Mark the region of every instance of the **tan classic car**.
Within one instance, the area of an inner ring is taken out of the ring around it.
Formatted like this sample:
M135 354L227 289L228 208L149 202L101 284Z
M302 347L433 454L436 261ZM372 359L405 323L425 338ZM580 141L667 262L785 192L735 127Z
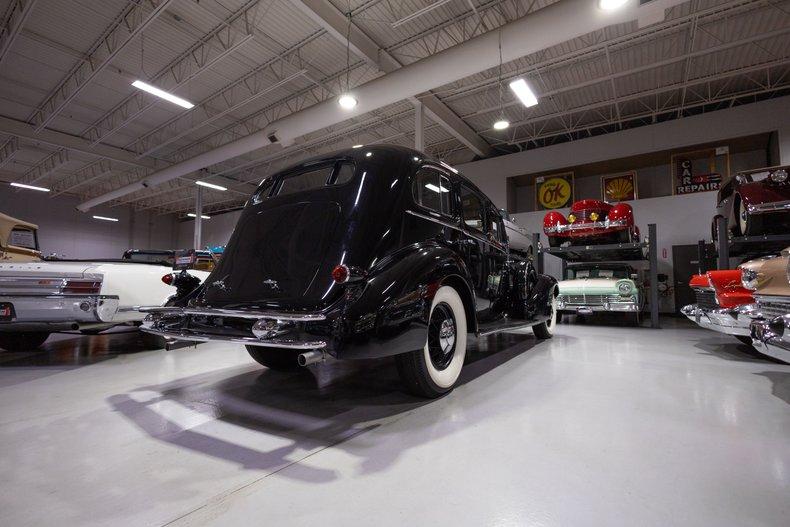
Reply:
M36 261L41 259L41 254L39 250L37 234L38 226L34 224L0 213L0 261L16 261L23 262Z
M744 269L742 273L742 280L744 287L754 290L754 295L756 303L755 317L751 324L751 335L754 347L762 353L786 362L790 363L790 246L781 252L781 256L764 261L759 270L749 269Z

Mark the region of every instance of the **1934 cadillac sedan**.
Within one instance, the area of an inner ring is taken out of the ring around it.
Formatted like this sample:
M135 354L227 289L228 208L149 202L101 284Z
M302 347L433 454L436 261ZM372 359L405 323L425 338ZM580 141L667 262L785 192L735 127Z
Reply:
M206 281L189 295L165 307L149 308L142 329L173 339L188 341L227 341L245 344L253 359L272 369L289 369L322 361L328 354L339 360L395 356L400 376L411 392L434 398L454 388L466 356L467 337L530 326L538 338L551 338L555 323L557 285L552 277L536 274L529 256L520 257L510 250L501 213L479 189L453 169L414 150L391 146L373 146L347 150L301 163L264 180L246 204L221 260Z

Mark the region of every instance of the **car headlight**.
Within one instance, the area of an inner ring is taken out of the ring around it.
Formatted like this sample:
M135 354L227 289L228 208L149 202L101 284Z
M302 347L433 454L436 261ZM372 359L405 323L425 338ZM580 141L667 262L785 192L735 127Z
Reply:
M576 219L575 215L571 214L568 216L568 220L571 224L572 223L576 221Z
M741 281L744 288L751 290L756 290L758 286L758 272L752 269L746 268L741 268Z
M593 211L590 215L590 219L593 221L597 221L599 218L600 217L598 213L594 212Z
M779 183L783 183L787 180L788 176L787 171L783 169L779 169L771 173L770 178L774 182Z
M620 282L617 287L619 292L621 296L626 296L630 295L633 289L631 283L627 282Z

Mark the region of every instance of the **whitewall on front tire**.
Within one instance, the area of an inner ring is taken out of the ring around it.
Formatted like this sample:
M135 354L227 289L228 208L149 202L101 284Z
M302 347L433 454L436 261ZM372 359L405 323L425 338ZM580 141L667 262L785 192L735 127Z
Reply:
M551 296L551 316L544 322L533 326L533 332L536 337L540 339L547 339L553 336L555 327L557 323L557 297L552 289Z

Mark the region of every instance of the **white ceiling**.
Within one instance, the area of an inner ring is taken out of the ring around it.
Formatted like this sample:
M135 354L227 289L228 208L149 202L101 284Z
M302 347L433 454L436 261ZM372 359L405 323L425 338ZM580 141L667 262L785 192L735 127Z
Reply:
M143 178L151 168L183 160L260 129L273 120L341 93L347 85L356 86L384 74L366 59L347 51L342 35L333 34L289 0L0 0L4 32L0 41L0 115L34 125L35 133L16 133L5 120L0 125L0 180L32 183L53 188L52 197L66 193L87 199ZM747 1L693 0L671 9L665 22L640 30L634 25L613 26L503 65L503 79L526 75L540 96L540 104L527 110L504 88L501 107L497 68L435 89L434 95L491 146L490 155L497 155L786 94L790 89L790 0ZM411 102L403 101L310 135L294 147L271 146L208 168L209 175L196 175L135 193L110 203L182 215L193 207L196 178L224 181L230 192L206 191L206 210L217 211L239 206L262 177L304 157L359 143L385 142L413 146L414 111ZM403 66L551 4L548 0L330 0L337 10L350 15L351 22ZM428 121L425 133L426 150L450 162L465 162L477 155L444 126ZM139 77L196 103L190 111L140 93L129 84ZM391 24L436 2L442 5L396 27ZM490 126L503 112L514 126L497 133ZM82 143L67 142L53 131L80 137Z

